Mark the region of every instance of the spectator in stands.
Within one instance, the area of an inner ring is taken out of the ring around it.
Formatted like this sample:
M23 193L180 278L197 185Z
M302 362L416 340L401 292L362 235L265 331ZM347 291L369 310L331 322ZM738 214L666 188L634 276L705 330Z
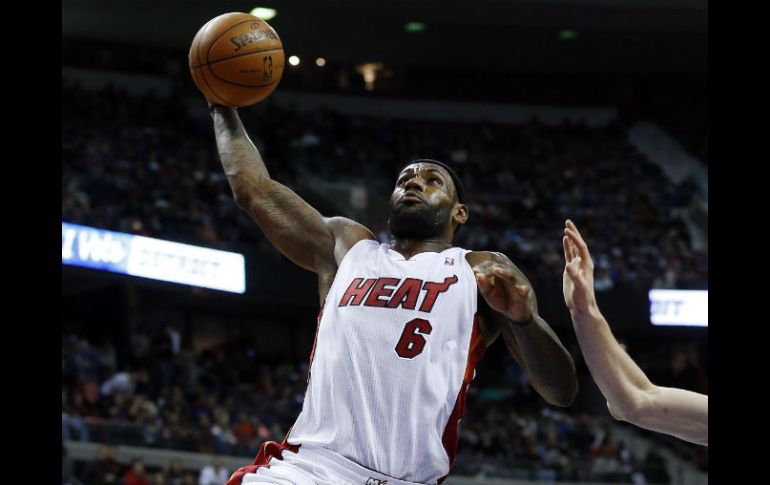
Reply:
M153 346L155 351L154 354L157 360L157 367L160 371L161 385L165 387L171 385L174 374L174 364L175 356L180 352L181 337L179 332L169 325L166 325L161 333L156 336Z
M80 415L78 410L70 403L69 397L70 393L68 388L64 387L62 389L62 439L66 441L73 439L76 435L78 440L83 441L90 441L89 427Z
M183 468L182 460L177 457L173 457L169 462L166 472L166 481L168 485L184 485L185 472Z
M656 451L654 447L651 447L648 451L646 456L641 466L641 471L647 483L656 484L669 484L671 480L666 464L661 455Z
M168 482L165 475L163 471L159 470L152 474L151 483L151 485L168 485Z
M100 392L102 396L109 396L116 392L120 392L126 394L131 394L139 384L147 381L147 374L143 371L122 371L114 374L100 386Z
M123 476L123 485L150 485L150 479L145 469L144 462L139 458L133 459L129 468L128 468Z
M591 453L592 457L591 473L593 481L604 482L613 482L617 480L617 476L620 471L620 464L618 460L618 450L612 443L610 434L607 429L598 431Z
M238 450L240 454L248 455L252 451L252 447L256 445L256 430L254 425L245 411L238 414L238 419L234 425L233 430L236 439Z
M102 446L98 452L97 459L89 463L85 468L82 478L85 485L97 485L120 484L123 473L123 467L115 460L115 449L108 446Z
M230 474L226 468L222 465L221 460L217 455L213 455L211 464L205 466L200 472L198 485L222 485L228 481Z
M213 439L215 449L217 453L227 454L235 452L237 445L237 440L229 421L229 415L223 408L219 407L214 409L215 423L211 428L211 432Z
M72 464L67 454L66 448L62 444L62 485L83 485L82 482L75 477L72 471Z

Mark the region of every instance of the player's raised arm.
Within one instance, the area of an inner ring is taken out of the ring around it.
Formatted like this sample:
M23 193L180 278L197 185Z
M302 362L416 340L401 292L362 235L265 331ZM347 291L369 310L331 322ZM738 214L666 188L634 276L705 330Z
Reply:
M249 138L235 109L215 104L210 106L220 160L238 206L252 217L274 246L297 265L320 274L335 270L337 263L349 248L360 239L374 239L370 232L358 223L342 218L326 218L289 188L271 178L259 152Z
M538 314L536 297L533 288L523 273L504 254L487 252L474 252L468 255L468 259L475 273L479 291L491 308L497 312L500 332L509 351L529 375L534 388L548 403L564 407L568 406L573 402L578 390L578 382L573 359L545 320Z
M563 278L563 289L565 301L571 313L574 329L586 362L594 380L606 399L611 414L617 419L627 421L644 428L672 435L688 441L704 445L708 445L708 396L685 390L655 386L624 350L613 336L609 326L599 310L594 293L593 264L587 245L572 222L567 220L563 242L566 263Z

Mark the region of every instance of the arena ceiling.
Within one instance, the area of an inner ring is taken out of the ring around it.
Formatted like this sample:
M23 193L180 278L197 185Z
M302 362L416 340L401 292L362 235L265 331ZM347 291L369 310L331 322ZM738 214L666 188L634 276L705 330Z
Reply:
M65 37L103 39L153 46L186 48L200 26L214 16L230 11L248 11L257 6L267 6L277 9L278 15L270 22L282 38L287 53L306 58L321 56L331 60L349 62L382 62L386 64L434 67L453 67L536 73L565 72L616 73L620 72L705 74L707 70L708 0L477 0L460 2L455 0L218 0L126 0L122 2L97 0L62 0L62 30ZM404 24L410 20L427 23L427 30L419 33L405 33ZM559 32L565 29L577 31L577 37L570 40L560 39Z

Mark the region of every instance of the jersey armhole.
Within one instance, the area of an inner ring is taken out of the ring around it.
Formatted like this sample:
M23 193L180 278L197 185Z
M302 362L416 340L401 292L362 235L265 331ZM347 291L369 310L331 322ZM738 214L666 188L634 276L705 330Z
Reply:
M361 239L351 246L343 257L340 261L337 267L337 273L341 270L346 261L350 258L351 254L355 251L360 251L363 246L362 243L373 243L379 246L380 244L377 240L369 239Z
M474 290L473 303L474 301L474 315L478 314L479 308L479 298L483 298L479 294L478 286L476 280L475 274L471 265L465 256L474 251L462 248L461 255L464 265L470 276L471 282L470 282Z

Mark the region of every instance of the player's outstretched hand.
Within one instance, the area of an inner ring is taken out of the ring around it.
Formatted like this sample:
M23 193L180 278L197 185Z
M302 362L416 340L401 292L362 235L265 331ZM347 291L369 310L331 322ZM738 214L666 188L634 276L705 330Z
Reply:
M563 292L566 304L571 312L585 312L596 305L594 289L594 265L586 244L572 220L566 220L565 225L563 243L565 258L565 267L563 275Z

